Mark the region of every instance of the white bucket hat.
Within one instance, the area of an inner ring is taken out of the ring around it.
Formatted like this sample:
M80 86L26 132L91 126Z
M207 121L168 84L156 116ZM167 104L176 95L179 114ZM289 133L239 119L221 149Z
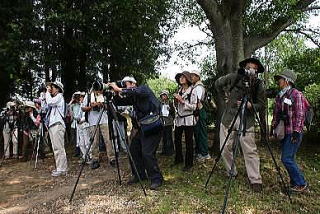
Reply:
M169 95L169 91L165 90L163 90L162 92L161 90L160 96L163 95L167 95L168 96Z
M6 105L7 107L8 108L9 108L16 105L14 102L10 101L9 102L8 101Z
M137 83L134 77L130 76L127 76L123 78L122 82L128 82Z
M55 81L51 83L51 84L56 86L61 89L61 93L65 92L64 91L64 87L62 83L58 81Z

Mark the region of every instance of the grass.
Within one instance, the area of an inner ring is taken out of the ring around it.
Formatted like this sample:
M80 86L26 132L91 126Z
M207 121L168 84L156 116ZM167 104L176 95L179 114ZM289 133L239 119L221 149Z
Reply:
M242 155L238 156L237 162L238 176L232 183L227 209L227 213L320 213L319 193L320 189L320 149L315 145L303 145L298 155L297 159L298 163L301 167L310 186L310 192L308 193L291 195L292 201L291 205L287 196L280 192L279 177L266 146L258 145L261 162L261 171L263 182L263 193L255 193L250 190L244 164ZM181 170L183 166L171 168L172 158L160 157L160 163L166 183L161 189L155 193L150 192L147 198L140 197L139 201L142 205L144 213L219 213L223 204L227 178L222 162L219 163L206 190L203 188L214 161L203 163L196 163L192 171L186 173ZM281 167L281 172L287 183L288 179L287 173L280 162L279 150L277 143L273 143L272 149L278 163Z

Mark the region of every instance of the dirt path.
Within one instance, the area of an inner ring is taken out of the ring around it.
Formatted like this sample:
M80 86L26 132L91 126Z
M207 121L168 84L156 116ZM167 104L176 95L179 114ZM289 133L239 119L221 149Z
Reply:
M71 205L67 202L72 190L78 173L79 165L75 159L69 161L69 166L71 169L67 177L52 178L50 172L53 168L54 163L52 158L47 158L44 162L40 162L37 169L33 169L33 166L28 162L18 162L15 160L6 161L4 165L0 169L0 184L1 188L0 195L0 213L54 213L58 212L68 213L72 213L76 210L80 212L79 205L81 205L81 200L85 200L86 204L83 208L83 213L90 209L90 200L99 200L99 194L96 194L97 198L96 199L86 192L96 189L98 191L97 187L107 186L104 189L112 188L117 186L117 178L116 169L104 164L102 166L99 170L92 170L86 167L78 185L74 200L76 202ZM52 204L57 203L60 199L66 209L68 210L53 210ZM127 160L121 160L120 163L123 169L122 172L122 178L127 176ZM127 200L118 196L119 198L115 201ZM122 212L121 205L116 210Z

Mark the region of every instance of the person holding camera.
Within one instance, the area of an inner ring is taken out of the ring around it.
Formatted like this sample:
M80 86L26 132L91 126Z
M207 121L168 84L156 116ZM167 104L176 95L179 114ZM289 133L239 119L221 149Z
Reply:
M34 146L36 142L36 138L38 134L38 128L40 124L41 118L39 114L38 116L34 102L30 101L26 101L24 105L24 112L25 112L22 123L23 123L22 128L23 126L23 143L22 152L23 158L22 156L22 161L26 161L29 160L30 156L30 151ZM42 149L38 148L40 149L40 156L43 157L44 155Z
M262 192L262 180L260 172L260 162L257 147L255 141L255 135L254 131L255 117L254 111L261 111L265 106L265 91L263 83L258 77L258 73L264 73L264 67L258 59L254 58L248 58L239 63L240 68L237 73L232 73L219 78L215 83L215 87L218 93L223 96L225 103L225 109L222 116L220 127L220 147L222 148L232 122L234 119L242 102L242 98L246 95L249 97L246 108L246 113L244 119L243 119L246 132L244 136L243 133L240 138L240 143L244 157L247 174L250 182L251 187L254 192ZM233 150L237 137L237 128L239 127L240 117L238 117L234 125L234 128L222 152L222 158L225 164L229 176L236 176L237 172L235 166L233 172L230 172L233 160Z
M302 192L306 191L308 186L303 174L299 168L295 160L295 156L301 144L302 140L305 117L305 113L309 107L309 103L300 91L293 87L298 76L292 71L287 69L274 77L280 89L280 91L275 99L275 107L273 113L272 130L275 130L274 135L281 140L281 159L290 177L291 190L295 192Z
M58 81L47 84L47 91L45 95L46 103L48 107L48 111L46 117L47 117L48 129L50 137L54 155L56 165L56 169L52 171L52 176L54 177L66 175L68 170L67 165L67 159L65 149L65 141L64 139L66 127L64 121L66 108L65 101L63 95L63 84Z
M146 118L155 117L155 118L160 115L160 103L155 96L151 89L147 85L136 86L136 80L132 77L126 76L122 81L124 88L120 88L116 83L108 83L108 86L112 88L114 92L118 93L118 95L114 97L116 105L132 105L134 114L133 119L136 120L133 124L137 130L136 134L132 139L130 146L130 151L140 177L143 180L147 179L147 174L151 182L150 189L155 190L161 186L163 182L163 177L157 162L156 153L161 137L161 127L156 126L156 130L148 132L143 124ZM128 184L139 183L138 176L132 167L133 178L128 181Z
M78 140L79 138L77 136L77 122L76 115L79 115L79 113L81 110L80 97L81 93L79 90L72 95L72 98L68 105L71 112L71 120L72 118L70 133L70 142L73 147L74 145L75 152L74 156L79 157L80 155L80 149L78 145Z
M174 152L174 147L173 143L172 134L174 122L175 112L173 104L174 103L169 100L169 93L167 90L163 90L160 94L161 108L161 119L162 117L164 127L162 137L163 144L162 151L161 155L171 156Z
M17 118L18 114L16 108L16 103L11 101L10 101L6 103L7 109L4 114L4 124L3 129L4 149L4 158L9 160L10 156L10 144L12 144L13 152L12 150L13 158L18 158L18 133Z
M194 153L193 137L194 131L194 127L196 124L196 120L194 112L197 108L197 98L196 91L192 89L192 84L191 75L188 71L181 72L183 73L178 73L175 77L177 82L180 87L177 94L174 94L176 110L175 125L174 140L176 153L174 162L174 166L178 164L183 163L182 142L182 135L184 131L185 137L186 150L185 161L185 165L182 171L187 171L191 169L193 165Z
M116 163L115 160L115 156L113 146L110 140L107 111L104 108L105 99L103 95L103 90L102 86L96 87L95 82L92 86L91 92L87 93L83 101L81 110L85 112L85 116L86 120L89 124L90 133L93 140L89 154L89 156L92 156L91 169L96 169L100 167L99 149L100 135L101 132L105 145L108 159L110 165L114 167ZM98 120L101 114L102 113L100 123ZM99 126L96 132L96 126Z

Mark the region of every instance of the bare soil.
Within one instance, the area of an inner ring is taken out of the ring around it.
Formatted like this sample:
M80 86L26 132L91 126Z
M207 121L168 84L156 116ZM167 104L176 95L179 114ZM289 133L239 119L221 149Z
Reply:
M0 213L94 213L137 213L139 209L139 205L135 202L134 197L128 193L136 191L137 187L132 190L133 187L128 187L125 183L129 176L128 161L123 156L120 160L121 174L123 186L119 184L116 168L111 167L104 162L100 168L92 171L89 166L85 167L81 177L72 203L68 202L80 168L77 157L70 159L68 163L70 170L67 176L55 178L51 176L51 172L54 168L54 161L53 157L49 157L38 163L37 169L34 169L34 161L30 162L19 162L16 160L6 160L0 170L0 184L1 188L0 195ZM140 192L137 197L144 196Z

